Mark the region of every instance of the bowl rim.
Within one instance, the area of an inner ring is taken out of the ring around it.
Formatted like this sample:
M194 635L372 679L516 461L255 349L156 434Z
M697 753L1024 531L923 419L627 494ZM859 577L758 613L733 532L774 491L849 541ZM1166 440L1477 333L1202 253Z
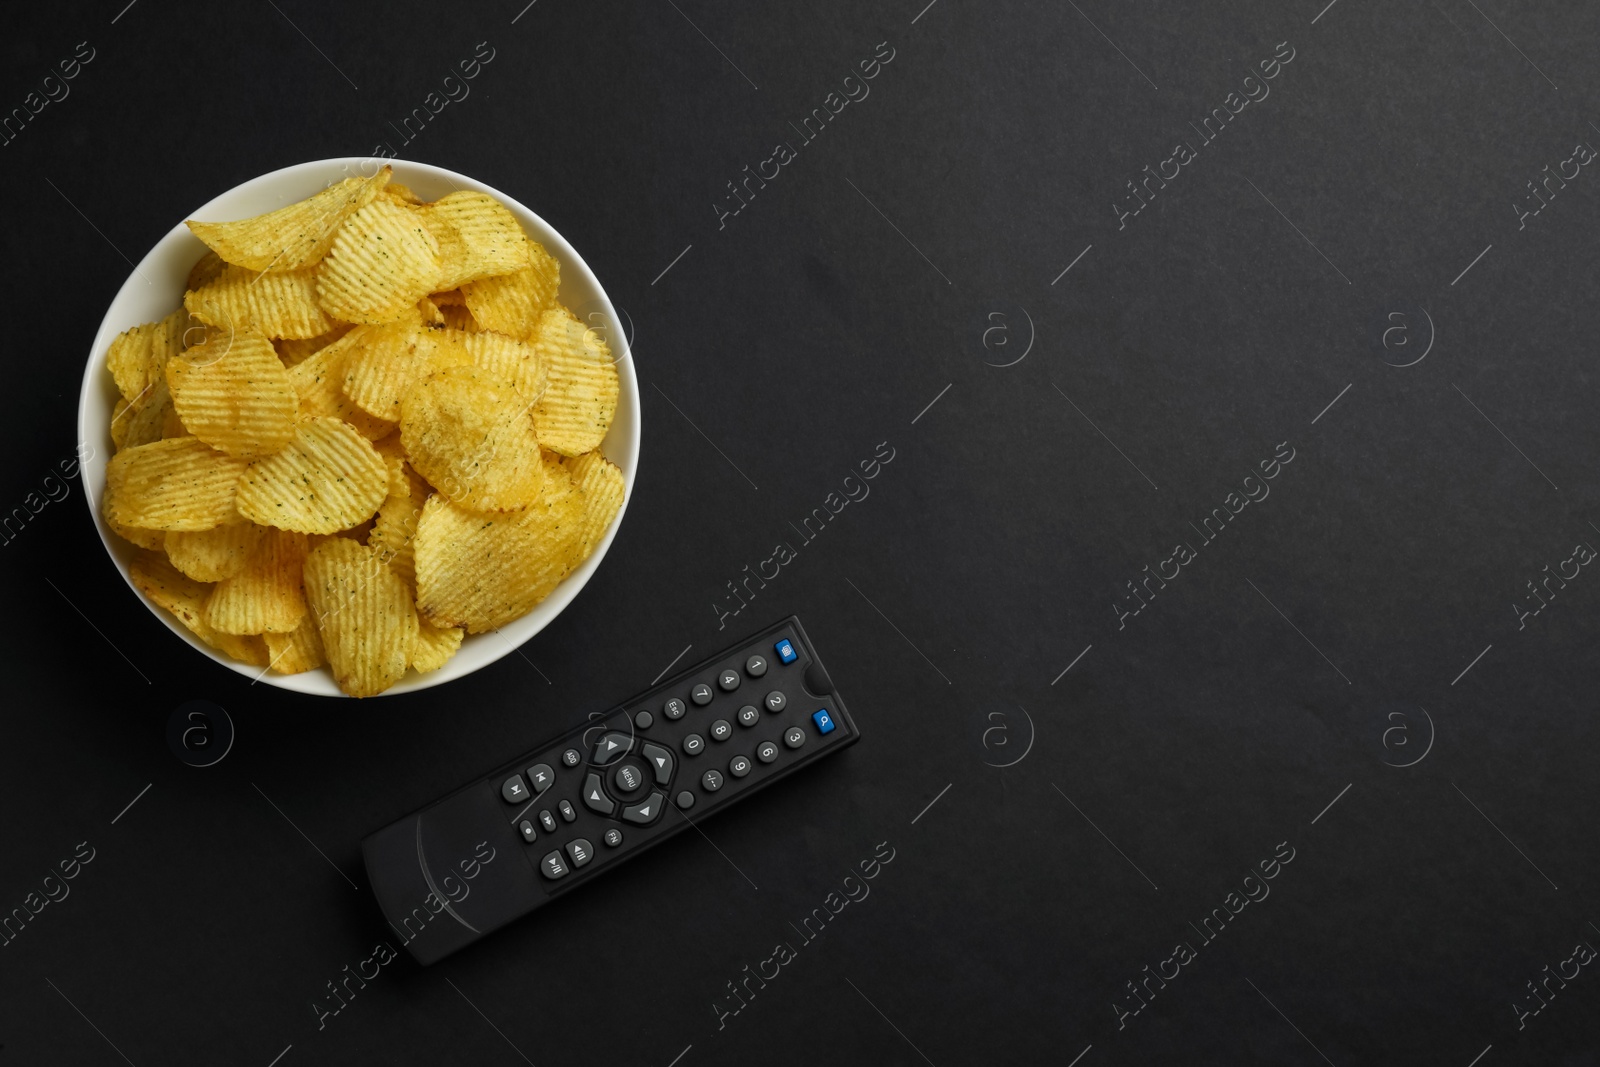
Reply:
M583 258L561 233L519 200L480 180L434 164L389 157L353 156L315 160L283 167L237 184L189 213L186 218L249 218L228 205L257 194L280 194L281 205L309 196L343 177L370 176L383 166L394 167L393 181L409 185L418 178L487 194L502 202L561 263L563 294L573 277L595 295L581 306L593 307L619 328L607 331L619 377L618 410L600 450L624 473L624 499L606 534L587 559L531 611L496 630L466 637L463 649L441 668L421 675L411 671L379 696L403 695L457 680L499 661L554 622L584 588L607 554L632 501L640 450L642 409L629 339L607 291ZM286 676L231 659L203 642L169 612L152 602L132 581L126 562L137 549L112 531L100 511L109 456L109 425L116 389L104 367L104 354L113 337L146 319L127 310L139 303L138 289L156 284L145 274L191 241L199 257L205 247L181 220L149 249L113 296L91 342L79 396L77 427L80 461L85 501L107 554L133 595L174 634L214 661L255 682L309 695L343 697L328 667ZM469 642L475 651L469 662L461 657Z

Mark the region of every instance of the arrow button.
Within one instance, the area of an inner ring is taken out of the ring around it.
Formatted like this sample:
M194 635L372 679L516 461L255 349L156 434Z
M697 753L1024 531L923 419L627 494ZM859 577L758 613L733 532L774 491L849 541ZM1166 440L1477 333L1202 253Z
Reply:
M664 805L664 795L660 792L653 792L642 804L625 807L622 814L622 820L641 825L647 825L657 820Z
M615 731L603 735L596 744L593 761L597 765L606 765L614 761L632 750L634 742L630 736Z
M583 794L583 803L591 810L603 815L611 815L615 809L615 803L607 797L602 787L600 776L596 773L589 773L586 779Z
M663 747L652 743L645 743L641 749L641 753L651 766L656 784L664 786L670 784L676 761L670 751Z

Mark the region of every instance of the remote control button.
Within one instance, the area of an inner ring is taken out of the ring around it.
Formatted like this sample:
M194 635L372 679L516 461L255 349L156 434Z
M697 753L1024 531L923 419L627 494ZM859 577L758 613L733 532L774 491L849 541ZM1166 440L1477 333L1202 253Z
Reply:
M551 812L547 809L540 811L538 816L540 824L548 834L556 831L556 822Z
M787 701L785 694L780 691L775 690L770 692L766 695L764 703L767 711L775 714L783 711L786 705Z
M770 764L778 758L779 752L778 745L771 741L765 741L759 744L756 751L757 759L764 764Z
M659 792L653 792L642 804L625 807L622 816L624 821L642 825L647 825L657 820L660 816L665 800L663 794Z
M821 734L825 735L831 732L836 728L835 724L826 710L819 710L812 715L813 720Z
M526 772L528 780L531 784L536 796L541 794L554 783L554 771L547 765L541 763L528 768Z
M799 657L788 637L775 642L775 650L782 664L791 664Z
M705 742L703 738L698 734L691 734L683 739L682 746L684 752L691 757L700 754L703 750Z
M652 744L645 744L641 750L641 755L652 769L656 784L665 785L669 783L674 769L674 758L668 750L658 745Z
M718 771L713 769L706 771L702 777L701 783L703 788L709 792L714 792L720 789L724 782L723 775Z
M719 674L718 681L718 686L724 691L732 691L738 688L741 680L738 672L731 669L725 669Z
M787 747L791 749L797 749L803 746L806 740L806 735L803 729L796 726L788 729L784 735L784 742Z
M728 740L732 732L731 724L726 719L721 719L714 721L708 731L712 740L719 742Z
M765 658L759 655L752 655L747 660L745 664L745 670L750 676L759 678L766 673L768 664Z
M530 843L534 842L537 838L537 834L533 824L530 820L524 819L518 825L519 831L525 842Z
M583 794L583 801L589 809L603 815L611 815L615 809L615 804L607 796L601 787L601 780L599 775L591 772L586 779Z
M569 874L569 868L559 851L551 851L541 861L540 866L541 874L548 880L557 880Z
M634 720L636 728L641 729L648 729L653 725L654 719L652 713L647 710L640 710L635 715Z
M580 838L568 843L565 848L574 868L585 866L593 857L593 847L587 839Z
M663 707L663 713L668 720L678 720L685 714L687 709L683 700L675 697L667 700Z
M625 794L634 793L645 784L645 776L642 768L631 760L620 765L614 773L613 782L619 792Z
M570 748L563 753L561 758L564 765L569 768L577 766L581 761L582 757L578 750Z
M613 828L606 829L603 839L605 844L609 847L614 848L619 846L623 840L623 834L619 829Z
M693 793L687 790L678 792L676 802L680 809L687 809L692 807L695 801L695 797Z
M691 699L694 704L698 706L703 706L710 703L714 696L713 691L710 686L704 683L700 683L695 685L691 691Z
M563 799L558 803L558 807L562 820L569 823L575 821L576 817L576 813L569 800Z
M741 726L746 728L755 726L759 721L759 711L753 706L747 705L740 708L737 716L737 720Z
M596 743L593 763L604 766L632 750L634 740L626 734L615 732L605 733Z
M502 797L507 803L514 804L525 803L530 797L527 786L520 774L509 777L501 786Z
M733 758L729 765L729 773L736 777L742 778L749 773L752 768L752 764L748 757L741 755Z

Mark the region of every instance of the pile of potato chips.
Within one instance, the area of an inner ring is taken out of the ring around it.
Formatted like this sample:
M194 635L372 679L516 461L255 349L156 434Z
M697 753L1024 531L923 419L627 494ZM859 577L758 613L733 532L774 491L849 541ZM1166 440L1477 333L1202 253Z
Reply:
M480 192L460 192L424 204L385 170L371 178L352 178L272 213L241 221L187 224L211 250L191 270L182 309L117 336L105 358L119 391L102 513L113 530L143 550L130 566L134 584L207 643L233 658L284 674L328 665L342 691L357 697L379 694L406 674L439 669L470 634L495 629L528 612L591 553L622 506L624 476L597 451L615 413L620 383L608 345L557 301L560 266L501 203Z

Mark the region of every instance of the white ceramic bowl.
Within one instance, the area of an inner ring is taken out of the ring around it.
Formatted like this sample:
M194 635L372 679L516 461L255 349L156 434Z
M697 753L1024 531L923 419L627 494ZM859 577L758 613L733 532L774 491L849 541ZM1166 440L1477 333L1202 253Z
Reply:
M385 694L405 693L445 683L495 662L548 626L577 595L602 562L633 496L640 442L640 402L628 342L612 304L592 271L567 241L535 213L505 193L463 175L421 163L353 157L305 163L266 174L238 186L194 210L189 217L213 222L251 217L302 199L345 177L371 175L385 162L393 167L394 178L428 201L458 190L479 190L497 198L518 218L525 230L561 262L560 301L604 333L617 362L621 388L616 415L601 450L625 475L626 497L614 523L590 557L529 613L495 632L466 637L458 653L443 668L421 676L411 672ZM94 450L82 466L83 483L93 520L106 547L125 579L136 548L111 532L99 513L107 462L113 450L108 427L118 392L103 363L107 347L117 334L136 325L159 320L181 305L188 271L207 249L181 221L146 255L113 300L96 335L88 359L80 397L79 440ZM171 615L145 598L129 581L129 587L179 639L220 664L270 685L307 694L342 696L328 669L283 676L229 659L203 643Z

